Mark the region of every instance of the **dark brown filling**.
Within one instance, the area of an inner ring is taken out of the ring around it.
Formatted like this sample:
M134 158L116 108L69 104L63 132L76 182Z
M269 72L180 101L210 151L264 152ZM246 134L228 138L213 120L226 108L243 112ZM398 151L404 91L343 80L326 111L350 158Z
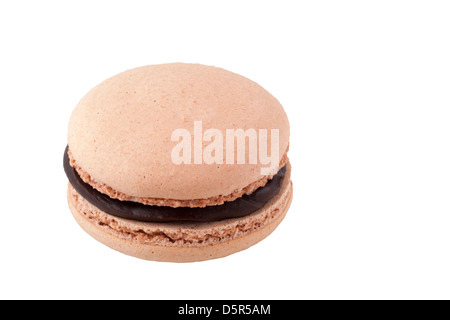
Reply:
M74 189L85 199L93 205L106 213L122 218L147 222L175 222L186 221L207 222L242 217L250 214L262 208L265 204L279 193L285 176L286 166L280 169L278 173L263 187L259 188L249 195L245 195L233 201L227 202L221 205L209 206L202 208L193 208L183 207L175 208L163 206L152 206L130 201L122 201L117 199L113 199L106 195L98 191L88 184L83 181L74 168L71 167L67 147L64 154L64 169L69 180Z

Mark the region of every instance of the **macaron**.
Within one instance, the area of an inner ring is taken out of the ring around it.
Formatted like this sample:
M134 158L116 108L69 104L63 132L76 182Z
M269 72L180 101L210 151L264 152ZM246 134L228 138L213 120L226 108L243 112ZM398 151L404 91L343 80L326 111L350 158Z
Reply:
M224 257L250 247L265 238L276 229L287 213L293 196L290 162L288 156L290 128L287 116L279 101L258 84L240 75L220 68L198 64L172 63L139 67L111 77L90 90L80 101L73 111L68 125L68 143L64 152L64 169L69 181L67 196L70 211L82 229L98 241L119 252L146 260L174 262L194 262Z

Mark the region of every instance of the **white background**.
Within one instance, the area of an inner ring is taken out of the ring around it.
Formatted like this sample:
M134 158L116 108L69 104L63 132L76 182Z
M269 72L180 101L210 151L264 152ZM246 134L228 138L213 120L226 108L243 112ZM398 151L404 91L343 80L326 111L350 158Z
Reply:
M0 298L81 299L413 299L450 298L450 3L445 1L189 1L0 1L0 127L1 139ZM137 66L179 61L215 65L241 74L261 84L283 104L291 122L291 148L289 153L293 168L294 200L286 219L272 235L254 247L226 258L199 263L181 264L147 262L120 254L98 243L81 230L71 216L66 201L67 180L61 167L68 121L72 109L90 88L114 74Z

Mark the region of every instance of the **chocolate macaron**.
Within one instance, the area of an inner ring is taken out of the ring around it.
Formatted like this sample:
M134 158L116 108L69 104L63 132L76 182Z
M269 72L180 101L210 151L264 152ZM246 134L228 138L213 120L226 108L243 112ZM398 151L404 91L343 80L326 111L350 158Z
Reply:
M224 69L196 64L174 63L141 67L123 72L97 85L81 100L74 110L69 122L68 145L64 152L64 169L69 180L68 201L71 212L81 227L94 238L113 249L132 256L149 260L179 262L199 261L223 257L250 247L269 235L284 218L292 199L291 169L287 154L289 146L289 123L282 106L273 96L253 81Z

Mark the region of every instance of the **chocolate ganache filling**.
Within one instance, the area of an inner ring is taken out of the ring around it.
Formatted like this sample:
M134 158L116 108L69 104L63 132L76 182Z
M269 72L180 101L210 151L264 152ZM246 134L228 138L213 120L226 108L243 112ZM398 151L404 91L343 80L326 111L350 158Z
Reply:
M280 169L278 173L264 186L259 188L249 195L245 195L233 201L227 202L221 205L209 206L202 208L174 207L145 205L137 202L114 199L98 191L88 184L83 181L74 168L70 166L70 162L68 154L68 148L67 146L64 155L64 169L70 183L77 192L86 200L99 209L111 215L127 219L148 222L208 222L241 217L248 215L262 208L265 204L279 193L286 173L286 166Z

